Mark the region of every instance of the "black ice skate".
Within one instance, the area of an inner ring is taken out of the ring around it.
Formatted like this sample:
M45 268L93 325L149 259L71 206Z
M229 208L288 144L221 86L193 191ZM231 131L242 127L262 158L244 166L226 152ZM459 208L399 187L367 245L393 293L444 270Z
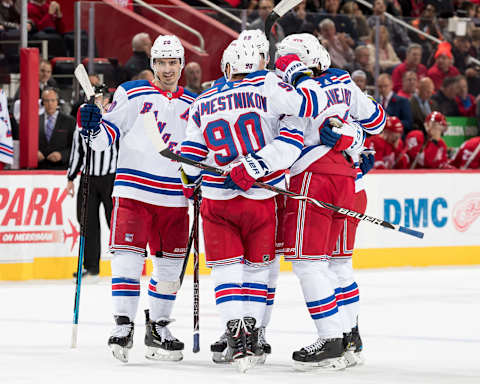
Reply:
M128 362L128 355L129 349L131 349L133 344L134 324L128 317L124 316L114 316L116 324L108 341L108 345L110 348L114 357L121 361L125 363Z
M357 365L360 365L364 364L364 358L362 353L363 349L363 345L359 332L358 325L353 328L352 329L351 349L352 350L356 360Z
M233 362L237 365L238 370L243 373L253 366L253 361L251 356L247 354L247 338L245 326L243 319L235 319L227 322L227 342L228 346L231 350Z
M293 353L294 365L296 369L304 371L315 369L330 370L328 371L344 369L347 367L343 356L344 352L343 339L341 338L327 339L319 338L316 342Z
M145 338L146 352L145 356L147 359L169 361L179 361L183 359L182 351L184 348L184 343L181 342L172 335L167 327L172 321L171 319L161 319L155 322L149 319L149 310L145 310L146 322L146 329Z
M260 347L263 351L262 355L257 358L257 364L264 364L266 359L267 355L271 353L271 346L266 340L265 333L266 335L266 328L264 327L259 327L258 332L258 341L259 349Z
M212 359L215 363L220 364L224 364L233 362L232 351L228 346L227 337L227 330L222 336L221 336L219 340L212 344L210 348L212 353Z
M263 360L263 363L265 360L265 354L263 348L259 344L259 328L255 327L256 323L256 319L252 317L244 317L244 321L246 332L246 345L247 355L255 357L255 364Z
M354 350L352 342L352 332L348 332L350 333L344 333L343 336L344 358L347 367L351 367L357 365L357 361L354 352Z

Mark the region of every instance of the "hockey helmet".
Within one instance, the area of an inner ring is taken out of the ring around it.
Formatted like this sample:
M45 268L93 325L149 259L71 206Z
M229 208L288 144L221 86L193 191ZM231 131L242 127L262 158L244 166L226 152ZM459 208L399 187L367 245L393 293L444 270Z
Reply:
M398 117L394 116L388 116L386 119L385 130L388 131L395 133L403 134L404 129L403 125Z
M241 42L243 41L247 42L251 42L256 45L260 53L264 58L267 64L269 60L269 50L270 44L266 37L264 32L259 29L255 29L253 30L245 30L241 32L237 40Z
M309 68L314 68L318 67L322 71L327 70L331 64L331 59L327 50L321 45L319 41L314 35L306 33L300 34L293 34L286 37L279 43L277 45L277 58L284 55L291 54L297 54L301 61Z
M445 128L446 131L447 127L447 122L445 117L441 112L437 111L433 111L426 117L425 121L425 125L427 125L429 123L435 122L440 124L441 125Z
M150 63L152 69L155 73L154 64L154 59L161 58L180 58L181 69L183 69L185 61L184 54L184 48L181 43L177 36L173 35L159 35L152 46L151 50L151 54Z
M226 77L226 67L228 63L230 66L230 70L229 77L236 74L245 74L257 71L259 68L261 56L257 46L251 42L240 41L236 41L236 43L232 42L227 48L224 53L221 66L224 68L224 73Z

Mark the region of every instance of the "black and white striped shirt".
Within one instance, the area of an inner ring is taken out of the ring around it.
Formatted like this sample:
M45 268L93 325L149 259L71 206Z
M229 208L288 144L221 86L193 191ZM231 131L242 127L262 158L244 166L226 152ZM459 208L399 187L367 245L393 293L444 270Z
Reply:
M96 151L92 150L92 153L90 165L90 176L103 176L116 173L116 169L119 146L119 142L118 140L104 151ZM79 133L78 125L74 133L72 146L69 163L69 166L67 174L68 180L73 181L79 172L83 170L85 166L86 154L86 144Z

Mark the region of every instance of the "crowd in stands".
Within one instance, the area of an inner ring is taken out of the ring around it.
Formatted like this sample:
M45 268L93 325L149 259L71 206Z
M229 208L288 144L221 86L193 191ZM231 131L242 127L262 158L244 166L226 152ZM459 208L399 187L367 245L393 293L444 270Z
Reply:
M271 33L274 44L270 44L271 69L275 59L275 44L289 34L307 32L315 35L331 54L332 66L350 71L353 81L364 91L376 96L389 116L399 118L389 125L396 135L385 134L384 140L398 142L398 134L408 147L408 134L419 131L428 141L431 137L424 121L435 111L440 111L446 116L480 117L480 67L474 59L480 59L480 2L433 0L371 0L371 9L351 0L304 0L276 23ZM62 11L58 2L49 0L30 0L28 6L28 23L29 39L39 40L49 38L49 55L74 55L69 50L70 45L65 35L61 35ZM75 118L78 107L83 99L73 100L63 97L62 89L52 76L52 63L41 60L39 76L39 101L41 140L51 141L46 130L50 127L48 105L55 103L61 118L54 121L57 125L67 114ZM131 42L132 54L122 67L117 67L114 80L106 86L102 84L104 77L92 74L90 80L104 94L111 94L116 86L124 81L139 79L153 80L149 57L152 40L146 32L134 35ZM247 9L248 29L263 29L265 20L278 1L268 0L225 1L220 5ZM0 40L19 39L19 0L0 0ZM211 84L211 79L202 79L202 68L197 62L190 62L184 67L183 78L186 89L198 94ZM9 69L18 69L18 55L9 45L0 43L0 67L6 64ZM19 97L18 91L11 109L14 140L18 139ZM442 41L438 44L392 20L388 13ZM449 28L449 21L456 15L467 18L465 30ZM40 166L49 160L47 154L39 152ZM60 159L48 167L65 166Z

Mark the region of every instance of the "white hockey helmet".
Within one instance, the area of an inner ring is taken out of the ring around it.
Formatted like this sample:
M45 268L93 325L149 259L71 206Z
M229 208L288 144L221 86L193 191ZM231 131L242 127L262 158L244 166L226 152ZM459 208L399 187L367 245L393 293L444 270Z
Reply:
M230 67L229 79L232 75L239 74L244 74L254 72L258 70L260 65L260 53L255 44L251 43L237 41L234 45L233 42L226 48L222 61L222 65L225 69L224 73L226 77L226 67L228 63Z
M269 60L269 46L270 48L269 42L266 37L265 33L259 29L255 29L253 30L245 30L241 32L237 40L240 41L251 42L256 45L260 53L263 54L266 64Z
M286 37L276 45L277 51L276 56L279 57L288 54L297 54L302 62L309 68L317 68L317 65L321 71L327 70L331 64L331 59L327 50L321 45L319 41L314 35L306 33L300 34L293 34Z
M233 40L225 49L222 55L221 63L220 64L222 73L226 76L225 71L226 67L226 63L231 55L233 51L233 47L239 44L239 41L237 40Z
M173 35L159 35L152 46L151 50L151 54L150 61L151 68L155 73L154 64L154 59L161 58L180 58L181 69L183 69L185 61L184 54L184 49L180 41L177 36Z

